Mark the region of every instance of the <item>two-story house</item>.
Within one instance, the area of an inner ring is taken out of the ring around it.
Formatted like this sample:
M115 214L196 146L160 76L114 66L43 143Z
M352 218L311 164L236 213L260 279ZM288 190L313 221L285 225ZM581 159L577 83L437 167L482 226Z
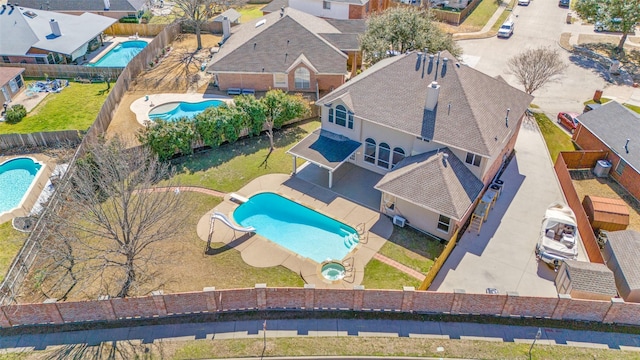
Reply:
M290 7L322 18L347 20L348 19L365 19L369 14L383 11L389 7L391 2L390 0L273 0L261 10L265 14L279 11L283 7Z
M83 13L88 12L116 19L127 17L140 17L149 8L149 4L159 3L159 1L149 0L22 0L18 2L22 6L36 9L45 10L75 15L79 15Z
M329 171L329 187L332 187L332 173L346 161L383 176L374 188L382 193L379 211L390 216L401 216L411 226L447 240L469 216L477 199L491 182L513 149L521 122L533 97L511 86L500 78L494 78L459 63L450 53L430 54L413 52L382 60L316 102L321 109L321 127L288 151L295 157L300 157Z

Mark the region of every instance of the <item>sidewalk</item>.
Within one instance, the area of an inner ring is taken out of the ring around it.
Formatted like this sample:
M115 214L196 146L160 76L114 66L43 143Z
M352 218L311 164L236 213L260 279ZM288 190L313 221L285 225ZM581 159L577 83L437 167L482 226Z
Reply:
M396 337L448 339L510 342L531 344L539 328L530 326L516 326L470 323L400 320L325 319L267 320L266 338L315 337L347 337L351 336L372 337ZM30 334L0 337L0 355L5 353L41 350L60 345L79 344L94 346L107 342L128 341L139 341L144 344L156 343L169 341L212 340L263 338L263 320L192 323L131 327L42 334ZM600 349L617 349L627 351L640 351L640 336L633 334L622 334L591 331L548 328L541 328L541 338L535 342L540 345L562 345Z

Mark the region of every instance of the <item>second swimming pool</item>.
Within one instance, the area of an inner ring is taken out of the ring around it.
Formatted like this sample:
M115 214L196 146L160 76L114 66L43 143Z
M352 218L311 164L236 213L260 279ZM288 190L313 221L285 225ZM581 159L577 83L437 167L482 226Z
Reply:
M6 212L18 207L31 186L38 172L41 168L42 164L30 158L22 157L12 159L0 164L0 213Z
M130 41L123 42L117 45L108 52L97 61L94 63L89 64L89 66L96 67L126 67L129 62L149 44L147 42L140 40Z
M241 205L234 211L233 216L235 221L245 227L253 226L258 234L300 255L320 263L328 259L341 260L357 245L358 235L355 229L342 223L274 193L265 192L251 197L248 202Z
M217 107L223 104L224 102L220 100L208 100L194 103L186 102L172 102L163 104L155 107L149 113L149 118L153 120L160 119L168 121L174 121L183 118L191 118L210 107Z

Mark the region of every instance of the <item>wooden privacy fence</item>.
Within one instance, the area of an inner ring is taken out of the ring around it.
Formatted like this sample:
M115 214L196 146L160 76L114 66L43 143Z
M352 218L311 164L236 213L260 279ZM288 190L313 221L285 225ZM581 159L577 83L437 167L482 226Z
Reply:
M0 134L0 150L6 150L18 147L38 147L42 146L46 147L55 145L61 143L76 145L80 142L80 136L77 130L67 130L63 131L42 132L23 134Z
M81 141L71 161L62 181L67 180L77 159L85 154L88 144L98 139L103 135L110 124L116 109L123 96L129 88L132 79L145 70L146 64L160 54L162 49L172 42L180 32L180 23L173 23L162 30L151 43L140 52L125 68L108 95L96 119ZM4 279L0 285L0 305L15 302L17 294L25 278L34 262L41 247L42 242L46 236L46 221L47 215L56 210L59 200L59 192L55 190L48 205L44 209L33 230L29 235L18 254L14 259ZM27 141L41 142L53 140L55 136L73 138L73 135L36 135ZM12 138L6 142L17 143L25 139L22 134L18 137Z
M47 77L52 78L64 78L71 79L78 77L92 78L99 77L115 79L123 72L123 68L101 67L95 67L80 65L46 64L10 64L0 63L0 67L18 67L26 69L22 76L28 77L43 78Z
M115 23L110 27L104 31L105 34L113 36L128 36L136 34L140 36L150 37L154 37L162 32L162 30L168 25L164 24L146 24L124 23Z
M427 290L444 264L455 247L457 243L460 227L454 233L451 238L451 239L447 244L440 255L436 259L426 275L425 278L419 288L419 290Z
M426 291L417 291L412 287L406 287L401 290L366 290L361 286L356 286L352 289L316 289L312 283L300 288L269 288L264 284L256 284L254 288L219 290L207 288L200 292L165 294L160 291L153 292L150 296L127 298L106 298L99 300L75 302L56 302L54 298L40 304L9 305L0 307L0 327L4 328L25 325L77 323L92 321L116 321L121 319L169 317L173 315L262 310L311 310L315 311L330 310L449 314L465 314L507 317L527 317L640 325L640 303L625 303L621 298L613 298L609 301L600 301L573 299L568 295L547 298L543 297L521 296L514 292L506 294L468 294L461 290L450 293Z
M568 204L575 214L579 233L588 256L590 262L599 263L605 263L600 250L595 235L580 199L573 185L564 157L565 152L561 152L558 157L554 166L555 171ZM606 153L602 152L603 156Z

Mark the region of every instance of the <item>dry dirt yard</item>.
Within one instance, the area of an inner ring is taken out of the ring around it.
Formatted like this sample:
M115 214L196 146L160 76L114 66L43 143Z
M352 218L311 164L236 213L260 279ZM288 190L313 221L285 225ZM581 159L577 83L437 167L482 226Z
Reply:
M573 184L581 201L584 199L585 195L590 195L611 198L618 198L623 200L629 205L630 221L629 228L640 232L640 202L632 196L621 186L610 178L596 178L589 170L579 170L577 171L570 171L573 180Z
M125 94L120 103L114 117L107 131L108 138L118 135L137 144L134 136L138 130L142 129L142 125L136 120L135 115L130 109L131 103L136 100L149 94L166 93L205 93L211 77L199 69L202 63L209 60L211 48L217 46L221 36L202 34L202 49L196 52L197 44L196 36L192 34L181 34L171 45L171 49L167 54L158 64L139 75L132 83L130 90Z

